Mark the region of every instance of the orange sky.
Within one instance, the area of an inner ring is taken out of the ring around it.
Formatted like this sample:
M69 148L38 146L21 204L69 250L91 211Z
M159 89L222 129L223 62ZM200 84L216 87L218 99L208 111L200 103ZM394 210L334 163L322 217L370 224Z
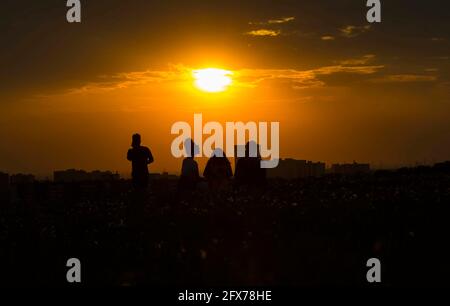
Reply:
M24 10L13 3L0 34L12 47L0 49L2 68L0 135L3 141L0 151L0 171L33 173L49 177L53 170L70 168L112 170L128 174L129 164L124 158L134 132L142 133L143 144L150 147L155 157L152 171L178 172L181 162L171 157L170 144L175 136L170 134L171 125L177 121L192 122L194 113L202 113L204 121L280 121L280 156L328 162L350 162L355 160L385 167L450 159L449 32L442 27L441 13L428 8L422 10L428 25L425 29L398 7L392 6L383 24L368 26L358 15L364 16L364 9L345 2L339 17L311 2L280 1L275 4L263 1L259 10L248 3L239 7L237 3L187 5L176 1L178 8L161 4L153 6L141 1L125 9L115 0L102 14L101 5L86 5L82 25L69 25L57 17L64 8L53 8L51 0L44 9L35 3ZM194 86L191 70L206 67L216 67L233 71L233 83L224 93L204 93ZM411 22L399 24L388 19L395 9L397 19ZM327 16L326 23L316 21ZM148 14L140 13L146 7ZM111 23L114 18L121 24Z

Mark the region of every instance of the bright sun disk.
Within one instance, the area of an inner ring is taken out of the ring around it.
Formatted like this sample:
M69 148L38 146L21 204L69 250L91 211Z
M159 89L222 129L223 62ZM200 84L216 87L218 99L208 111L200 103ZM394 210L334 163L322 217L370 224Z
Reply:
M193 76L195 80L195 85L201 90L208 92L221 92L226 90L228 86L232 83L231 75L234 74L230 71L214 68L207 68L205 69L199 69L193 71Z

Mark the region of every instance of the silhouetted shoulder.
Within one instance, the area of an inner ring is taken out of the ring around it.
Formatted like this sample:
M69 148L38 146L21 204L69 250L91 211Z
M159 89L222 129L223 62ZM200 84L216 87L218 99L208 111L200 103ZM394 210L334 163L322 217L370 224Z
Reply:
M132 148L130 148L127 153L127 160L132 161L133 157L133 155L134 149Z
M149 163L152 163L154 160L153 156L150 149L147 147L143 147L143 152L144 150L145 154L149 160Z

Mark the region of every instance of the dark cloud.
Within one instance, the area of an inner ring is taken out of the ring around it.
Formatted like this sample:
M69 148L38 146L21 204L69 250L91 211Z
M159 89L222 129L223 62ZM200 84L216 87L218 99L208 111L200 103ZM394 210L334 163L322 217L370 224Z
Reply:
M247 56L254 68L290 67L303 68L296 58L300 57L313 66L323 65L338 58L355 57L364 54L377 54L381 61L389 62L388 56L402 56L408 49L408 55L414 57L424 65L429 65L425 57L448 57L449 41L448 13L450 5L448 1L384 1L382 8L383 18L381 24L369 26L365 21L365 1L297 1L292 0L270 1L152 1L136 0L128 1L110 0L82 1L82 24L68 24L65 20L66 6L63 0L27 1L22 0L14 1L2 1L0 36L2 43L0 49L0 61L2 69L0 77L1 91L35 91L41 88L72 86L78 82L85 82L101 74L111 74L123 71L135 71L164 66L171 62L189 61L193 59L183 54L183 50L206 46L210 49ZM253 49L247 47L251 35L281 36L275 44L271 41L256 41ZM249 23L259 23L272 27L249 29ZM324 48L323 41L334 40L333 44ZM353 37L348 40L336 36ZM278 35L282 33L299 35Z

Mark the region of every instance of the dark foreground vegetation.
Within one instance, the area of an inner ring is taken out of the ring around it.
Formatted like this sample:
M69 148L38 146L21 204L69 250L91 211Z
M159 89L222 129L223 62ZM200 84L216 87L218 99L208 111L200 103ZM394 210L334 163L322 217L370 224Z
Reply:
M292 181L270 180L264 192L232 190L211 196L204 187L191 195L177 195L177 181L163 179L151 182L150 193L132 193L129 181L57 185L50 183L37 183L20 191L21 197L1 204L0 231L0 285L5 286L66 286L66 260L72 257L80 258L82 265L82 286L127 285L235 285L273 285L316 286L321 285L366 286L367 260L372 257L380 258L382 265L382 286L449 286L450 264L449 230L450 202L450 172L416 168L372 173L364 176L345 177L331 176ZM140 203L144 204L144 213L137 213L131 209Z

